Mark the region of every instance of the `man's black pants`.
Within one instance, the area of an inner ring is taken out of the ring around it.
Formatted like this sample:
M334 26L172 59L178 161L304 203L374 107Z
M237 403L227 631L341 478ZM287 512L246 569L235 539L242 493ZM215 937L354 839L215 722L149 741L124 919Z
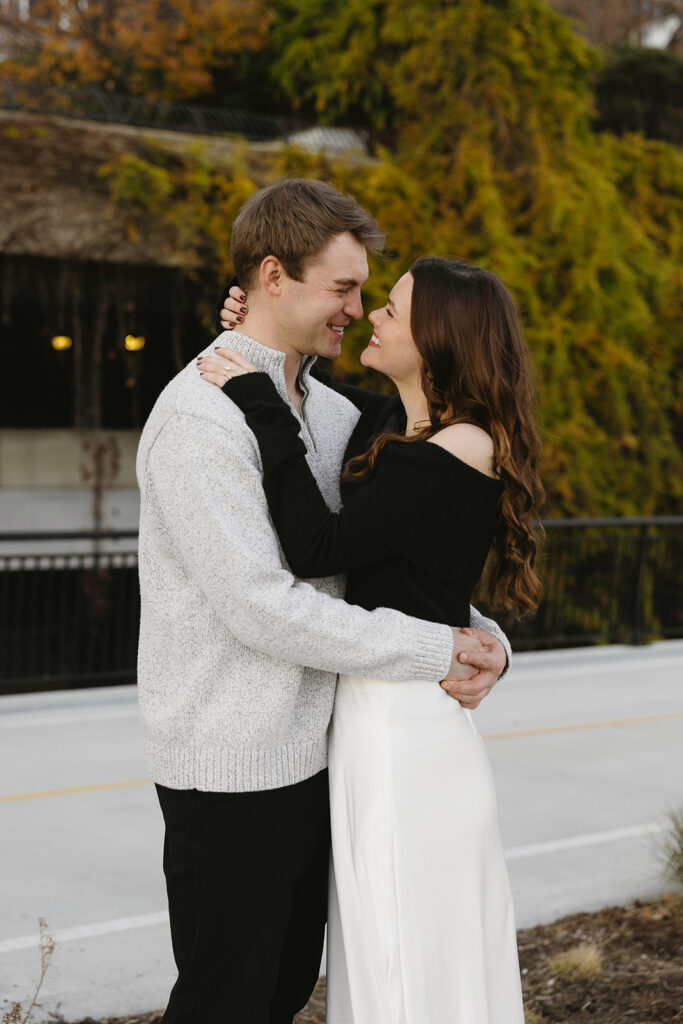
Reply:
M156 786L165 822L164 871L166 876L173 950L179 973L162 1024L291 1024L294 1014L306 1004L317 980L322 952L327 900L327 878L330 840L327 771L304 782L279 789L250 793L207 793L194 790L180 791Z

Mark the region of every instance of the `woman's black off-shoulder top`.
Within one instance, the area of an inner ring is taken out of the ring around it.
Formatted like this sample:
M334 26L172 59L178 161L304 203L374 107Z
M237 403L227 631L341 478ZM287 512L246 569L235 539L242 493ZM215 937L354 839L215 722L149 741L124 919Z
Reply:
M346 601L366 608L389 607L420 618L458 626L468 625L471 593L482 571L499 518L501 483L473 468L436 444L421 440L405 444L389 441L378 457L372 477L360 483L341 482L342 511L334 513L327 507L307 462L305 445L299 434L299 424L266 373L250 373L228 380L223 390L242 411L259 444L264 470L264 487L270 512L289 566L298 577L309 578L348 573ZM345 461L366 451L377 433L404 428L405 416L400 400L369 394L345 453Z

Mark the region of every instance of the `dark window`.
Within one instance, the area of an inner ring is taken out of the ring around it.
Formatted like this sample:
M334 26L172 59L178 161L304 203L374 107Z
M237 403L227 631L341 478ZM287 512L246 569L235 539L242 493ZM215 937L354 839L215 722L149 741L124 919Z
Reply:
M73 427L117 429L141 427L163 386L214 336L210 325L214 310L212 302L201 303L202 285L190 282L175 270L161 267L51 260L42 257L0 256L0 351L2 359L2 396L0 402L0 426L8 428L66 428Z

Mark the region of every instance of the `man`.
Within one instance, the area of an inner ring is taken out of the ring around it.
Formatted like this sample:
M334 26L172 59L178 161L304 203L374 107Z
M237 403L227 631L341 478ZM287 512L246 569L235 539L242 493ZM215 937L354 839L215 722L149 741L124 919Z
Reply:
M167 1024L288 1024L307 1000L318 976L325 920L329 830L326 771L326 737L338 671L394 681L456 679L463 671L457 660L463 644L471 663L483 669L473 681L449 684L451 694L475 702L490 689L505 663L505 651L492 636L483 646L444 625L417 620L390 609L366 610L343 603L343 578L297 581L284 563L263 492L258 447L239 410L190 365L167 386L154 407L141 437L137 469L141 492L140 561L142 608L139 662L140 701L149 762L166 824L164 856L174 952L179 972L164 1019ZM351 400L311 376L313 356L336 357L348 322L362 315L360 290L368 275L366 249L378 248L384 239L370 216L351 199L321 182L292 180L273 184L250 199L235 222L231 244L232 263L250 298L245 334L232 334L229 343L272 377L279 392L298 411L312 469L331 508L340 508L338 483L345 446L360 413Z

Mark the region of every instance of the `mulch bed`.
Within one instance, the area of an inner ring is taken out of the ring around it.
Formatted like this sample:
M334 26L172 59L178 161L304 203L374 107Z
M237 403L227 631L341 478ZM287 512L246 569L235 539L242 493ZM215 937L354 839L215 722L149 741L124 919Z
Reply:
M528 1024L683 1024L683 899L669 896L653 903L643 904L638 901L624 908L611 908L595 913L575 914L553 924L518 931L518 943ZM602 953L602 967L595 973L585 976L560 973L550 967L550 960L581 944L593 944ZM308 1005L295 1019L295 1024L325 1024L325 982L322 978ZM160 1024L161 1012L130 1017L98 1020L88 1018L77 1024Z

